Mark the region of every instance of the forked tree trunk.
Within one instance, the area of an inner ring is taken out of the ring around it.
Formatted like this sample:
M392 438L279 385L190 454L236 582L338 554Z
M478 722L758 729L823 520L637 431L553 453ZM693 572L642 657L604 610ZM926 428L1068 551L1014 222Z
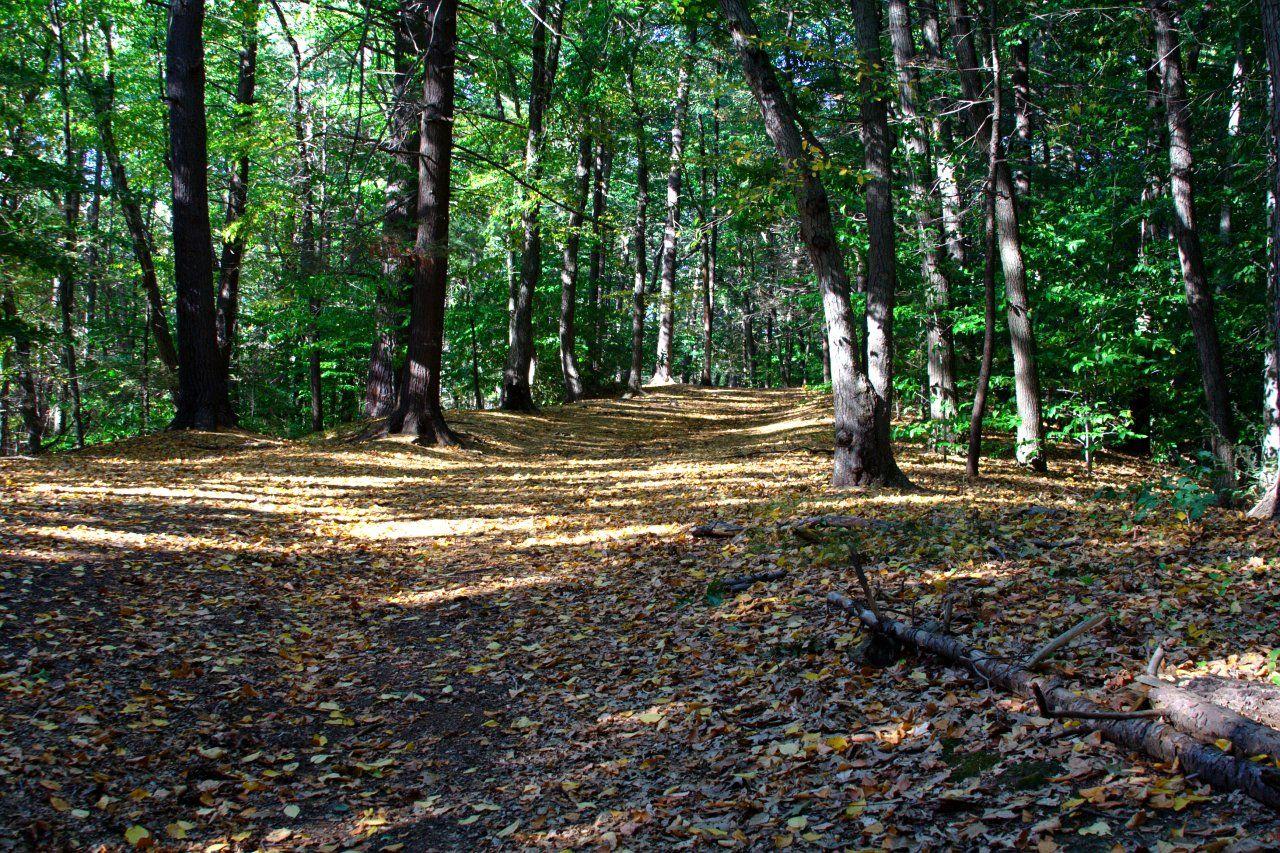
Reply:
M427 0L424 10L427 41L422 47L424 66L422 108L419 131L417 223L410 308L407 369L396 411L388 418L388 432L416 433L418 443L440 446L458 445L459 439L445 421L440 399L440 392L449 255L449 206L451 190L451 161L454 113L457 0Z
M797 118L780 84L771 60L761 46L760 32L740 0L719 0L719 6L742 64L744 75L761 109L767 133L792 178L801 232L819 286L828 327L832 366L835 439L833 459L833 483L838 487L892 482L898 472L887 439L888 425L877 429L877 418L888 413L877 403L877 393L857 362L858 337L850 299L848 274L835 232L829 199L819 176L812 168L814 154L804 142Z
M209 213L208 168L203 29L204 0L172 0L166 43L166 73L172 177L172 223L177 300L178 382L177 409L170 428L217 429L237 425L218 354L214 302L212 238Z
M593 145L591 137L585 133L578 141L578 154L575 166L575 191L572 202L563 254L561 273L561 294L559 324L559 354L566 401L575 402L582 398L584 389L576 354L576 309L580 238L590 180Z
M932 189L937 185L929 137L929 127L919 111L919 71L907 0L889 0L889 28L898 75L900 108L908 124L906 143L908 152L907 171L921 249L921 272L926 285L926 328L928 395L931 420L947 424L955 417L958 404L952 329L949 317L951 292L950 277L942 260L943 247L947 237L941 218L935 214L936 204Z
M684 51L685 58L679 70L672 127L666 202L666 215L661 248L659 302L659 321L654 374L650 380L655 384L668 384L673 381L671 369L674 333L674 291L677 261L677 241L682 185L684 125L688 110L690 78L693 50L690 44Z
M247 207L250 166L248 147L250 143L249 133L253 125L258 40L257 35L258 0L243 0L242 43L239 55L237 86L235 95L237 143L241 149L230 177L225 218L226 236L222 247L217 296L217 325L218 345L221 367L228 383L237 323L240 279L246 243L241 225Z
M1037 471L1046 471L1041 391L1038 372L1036 347L1030 311L1025 260L1023 253L1015 190L1010 169L1001 151L997 167L996 194L996 218L998 242L1008 307L1007 315L1014 366L1015 396L1019 419L1016 454L1019 462ZM999 135L999 128L993 130L990 120L991 106L983 93L975 44L973 20L968 11L966 0L949 0L955 54L964 97L970 103L966 112L970 131L980 152L986 153L991 132Z
M1174 230L1194 340L1197 347L1211 433L1211 445L1219 468L1215 483L1223 496L1237 483L1234 447L1236 438L1215 315L1214 294L1207 276L1196 216L1193 180L1193 158L1191 144L1191 118L1181 60L1179 38L1171 0L1146 0L1154 22L1156 58L1160 66L1161 84L1169 137L1170 187L1175 209Z

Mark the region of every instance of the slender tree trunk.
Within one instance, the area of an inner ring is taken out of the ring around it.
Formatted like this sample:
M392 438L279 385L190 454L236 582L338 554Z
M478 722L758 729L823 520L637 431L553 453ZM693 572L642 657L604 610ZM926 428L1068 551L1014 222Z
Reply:
M445 421L440 399L440 392L449 255L449 212L454 113L457 0L425 0L427 42L423 47L424 65L422 110L419 129L417 223L408 337L408 367L395 412L388 418L388 432L416 433L418 443L440 446L458 445L460 440Z
M178 356L167 318L167 310L159 287L154 258L151 233L142 214L141 207L130 187L127 173L114 136L113 117L115 106L115 92L113 36L108 22L102 19L100 26L103 33L108 62L101 80L93 80L86 75L84 82L97 127L102 153L106 158L111 178L111 185L130 235L132 250L139 267L143 288L148 304L148 326L155 341L157 355L171 374L178 371Z
M930 416L935 422L948 423L956 416L958 402L956 386L952 327L949 317L951 284L941 255L948 235L941 219L935 213L935 201L930 189L937 185L929 141L929 127L919 112L919 74L907 0L889 0L889 27L898 74L901 112L908 123L906 142L908 153L907 170L921 248L921 272L926 285L926 331L928 383Z
M19 319L15 297L12 287L6 285L0 298L0 312L7 324L18 329L12 349L13 360L16 364L16 382L19 394L18 408L25 435L25 448L27 455L35 456L42 452L43 424L39 414L37 383L35 378L32 361L31 330ZM6 432L9 393L6 386ZM6 350L5 355L7 361L10 351Z
M171 428L217 429L236 425L218 355L215 317L212 244L207 177L208 169L203 31L204 0L172 0L166 46L166 78L169 115L174 265L177 296L178 379L177 409Z
M637 98L632 106L635 111L634 125L637 163L636 172L636 212L633 230L633 252L634 272L632 295L630 365L627 381L627 393L632 396L644 393L642 385L645 306L645 286L647 275L647 248L646 244L648 189L649 178L648 173L646 132L642 115ZM634 98L634 79L631 83Z
M1239 135L1242 120L1244 99L1248 76L1247 56L1243 30L1236 34L1235 58L1233 65L1226 132L1227 138L1227 159L1222 199L1219 214L1219 237L1224 244L1230 245L1233 240L1232 205L1231 196L1234 188L1232 178L1238 167L1237 139Z
M849 297L849 278L835 232L829 199L820 178L812 167L815 154L805 143L796 116L780 84L772 62L762 48L759 30L740 0L718 0L734 45L740 56L744 75L762 111L766 131L792 177L801 231L821 293L828 326L832 365L835 438L833 481L836 487L894 482L900 477L888 440L887 409L855 359L858 346L857 330Z
M258 0L241 0L243 19L235 98L237 142L241 149L230 177L225 218L226 236L223 243L219 274L216 307L218 345L221 367L229 385L231 360L237 324L241 272L246 244L242 224L247 208L250 166L249 148L255 100L256 72L258 40L257 34Z
M510 347L504 371L500 405L505 411L535 411L530 382L531 367L534 359L533 322L533 304L541 274L542 244L540 225L540 200L535 196L527 197L521 218L522 230L520 276L514 296L510 325ZM532 66L525 157L525 179L529 185L536 186L540 180L545 114L548 107L556 70L564 8L564 0L539 0L532 33Z
M476 320L474 298L470 281L467 281L466 288L468 317L470 336L472 386L475 408L479 410L484 410L484 399L481 382L480 357Z
M997 164L996 197L996 218L999 248L1006 292L1007 312L1014 366L1015 395L1019 418L1016 454L1019 462L1037 471L1046 471L1041 392L1038 371L1035 339L1031 317L1026 272L1016 200L1016 192L1008 164L1001 151ZM991 103L983 97L973 31L973 20L967 10L966 0L949 0L954 44L962 90L969 105L966 111L971 132L981 151L987 151L990 133L1001 134L990 122Z
M1017 152L1012 158L1016 165L1014 180L1018 196L1023 196L1030 190L1030 174L1032 143L1031 107L1030 94L1030 43L1025 39L1021 39L1013 46L1012 53L1013 64L1010 76L1010 81L1013 94L1014 116L1014 143Z
M612 166L612 150L602 138L597 144L594 156L592 202L592 240L588 266L588 310L591 329L588 341L588 362L592 384L598 382L602 372L602 316L601 285L605 277L605 253L609 244L609 232L605 222L608 206L609 183Z
M576 402L582 398L584 391L576 354L576 331L575 318L580 239L590 180L593 145L591 137L585 134L579 139L577 161L575 165L575 189L564 248L561 275L561 297L559 327L559 351L566 402Z
M1265 402L1270 408L1266 433L1264 437L1264 463L1270 467L1264 478L1263 497L1251 511L1251 516L1280 520L1280 265L1280 211L1273 205L1270 220L1270 247L1268 271L1269 293L1271 304L1269 351L1267 355L1268 381L1266 387ZM1280 201L1280 100L1277 95L1280 91L1280 0L1260 0L1265 50L1271 90L1269 156L1271 163L1270 178L1272 198ZM1269 448L1272 455L1268 460L1265 453Z
M375 294L375 331L365 385L364 414L369 419L386 418L395 409L398 391L397 360L403 346L403 332L408 294L412 286L412 249L415 238L415 222L418 188L417 184L418 114L411 90L419 45L425 44L426 36L421 25L421 9L411 0L403 0L397 11L392 34L393 69L392 98L387 121L388 142L393 151L384 199L382 222L382 276Z
M1236 484L1236 469L1234 455L1235 433L1216 322L1213 290L1208 281L1196 216L1193 181L1193 160L1191 142L1191 118L1182 68L1178 33L1171 0L1148 0L1147 4L1153 18L1157 61L1160 65L1161 81L1169 138L1170 186L1175 208L1174 230L1193 333L1198 352L1211 432L1211 445L1220 470L1217 479L1218 490L1224 495Z
M983 426L994 356L996 309L995 287L997 243L996 202L1000 149L998 134L988 134L987 173L984 189L984 264L983 279L984 301L984 329L981 361L976 381L969 428L966 467L969 478L976 479L979 475ZM993 39L990 46L990 62L993 78L991 119L993 126L999 126L1002 110L1001 87L1001 65L998 42Z
M62 258L58 269L55 296L59 308L62 357L77 447L83 447L85 442L85 427L83 418L75 336L75 297L79 242L78 232L81 207L81 185L83 181L83 164L81 155L75 147L71 121L71 101L64 24L59 9L55 3L53 20L58 44L59 62L58 81L62 104L62 126L66 188L62 194L60 205L63 219Z
M688 112L690 77L693 51L691 43L684 51L685 58L679 70L672 127L666 205L666 214L661 251L659 322L655 366L651 381L655 384L670 384L673 380L671 372L674 332L674 290L677 262L677 242L682 184L684 123Z

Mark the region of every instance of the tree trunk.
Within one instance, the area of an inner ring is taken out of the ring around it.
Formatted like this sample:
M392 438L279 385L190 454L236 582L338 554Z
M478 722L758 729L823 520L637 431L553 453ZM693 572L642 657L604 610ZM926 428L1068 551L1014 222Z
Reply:
M601 284L605 277L605 255L609 242L609 234L605 221L608 205L608 195L613 155L605 140L601 140L597 144L594 156L592 202L592 239L588 268L588 307L591 330L588 342L588 364L592 383L599 381L602 371L602 321Z
M836 487L894 482L898 474L888 439L888 424L876 422L887 417L887 411L856 359L858 336L849 297L849 279L834 227L829 199L819 176L812 168L814 153L804 141L796 116L780 84L771 61L761 46L760 32L740 0L719 0L719 5L740 56L745 77L761 109L766 131L792 178L801 231L821 293L828 327L832 366L835 439L833 459L833 482Z
M564 249L561 273L561 296L559 326L559 351L566 402L576 402L582 398L584 391L576 354L576 291L579 262L579 247L590 180L593 145L591 137L585 134L579 139L577 161L575 165L575 192L572 200Z
M1270 254L1268 268L1269 295L1271 302L1270 333L1264 401L1269 407L1263 446L1263 459L1267 472L1262 500L1250 511L1252 516L1280 520L1280 212L1273 204L1270 221ZM1265 48L1272 96L1270 107L1270 131L1271 189L1273 199L1280 199L1280 103L1274 93L1280 93L1280 0L1260 0ZM1267 450L1271 450L1271 459L1267 458Z
M1036 347L1030 312L1025 261L1022 250L1019 220L1011 172L1001 150L997 165L996 182L996 225L1008 307L1007 313L1014 367L1015 395L1019 418L1016 455L1019 462L1037 471L1046 471L1041 392L1038 373ZM993 128L990 121L991 105L983 96L973 32L973 21L966 8L966 0L949 0L955 52L964 97L970 103L966 112L971 133L980 151L986 153Z
M212 242L207 178L208 169L203 30L204 0L172 0L166 43L166 75L169 116L174 264L177 298L178 380L177 411L170 427L174 429L217 429L236 425L218 355L215 321Z
M415 433L420 444L451 447L461 442L445 421L440 399L440 392L449 253L449 212L454 113L457 0L425 0L427 42L422 48L424 59L423 94L419 131L417 222L408 335L408 367L395 412L388 418L388 433Z
M230 177L225 218L226 236L222 247L217 294L217 335L221 367L229 387L229 374L238 316L239 287L246 242L240 225L247 208L250 166L249 146L253 119L256 80L258 7L257 0L246 0L243 4L242 41L239 57L237 84L235 96L237 142L241 149Z
M1217 488L1224 499L1236 483L1236 468L1234 456L1235 433L1216 322L1213 290L1208 281L1196 216L1193 181L1193 160L1191 144L1191 118L1181 60L1179 40L1171 0L1148 0L1147 5L1153 17L1156 55L1160 66L1162 95L1164 100L1169 138L1170 187L1175 209L1174 230L1193 334L1197 347L1211 433L1211 444L1219 469L1216 478Z
M1020 197L1025 195L1030 189L1030 177L1029 172L1031 164L1032 138L1030 88L1030 43L1025 39L1021 39L1013 46L1012 53L1013 64L1010 76L1010 81L1013 94L1014 118L1014 145L1016 145L1016 155L1011 158L1017 166L1015 173L1015 187Z
M157 356L171 373L177 372L179 365L177 350L172 337L155 267L151 233L143 217L140 205L131 190L127 173L114 136L113 117L115 106L115 91L113 38L109 23L104 19L99 23L104 36L107 64L101 81L91 79L86 75L84 82L97 127L99 138L111 177L111 185L130 235L133 253L141 274L142 286L148 302L148 326L155 341Z
M53 21L57 38L59 59L58 85L62 103L62 125L65 180L67 184L60 201L63 220L62 254L56 278L55 298L59 309L61 353L76 439L76 447L83 447L85 443L85 430L83 418L75 336L75 296L78 256L78 233L81 205L81 186L83 182L83 161L75 146L71 126L71 106L64 24L57 5L53 7Z
M937 185L929 142L929 127L919 113L919 73L907 2L903 0L889 0L889 28L898 75L901 112L907 121L908 176L921 248L921 273L926 285L926 323L928 394L931 420L948 424L958 411L952 326L949 317L951 284L941 257L947 234L940 218L936 214L931 189ZM944 437L950 440L949 430L944 430Z
M1231 195L1233 191L1232 178L1238 167L1237 138L1239 134L1243 112L1243 105L1248 76L1247 58L1243 31L1239 31L1236 36L1235 57L1233 65L1227 124L1227 161L1225 168L1223 194L1219 214L1219 237L1224 244L1231 245L1233 238L1232 210Z
M396 406L399 373L397 363L403 344L403 332L408 294L412 286L412 265L410 261L415 235L415 222L418 188L417 184L418 116L411 89L419 46L427 40L421 25L421 12L414 3L404 0L397 11L392 33L393 71L392 100L387 121L387 136L392 155L385 193L382 221L382 276L375 293L375 329L365 384L364 411L365 418L376 419L388 417Z
M954 264L963 268L968 262L968 254L963 232L963 203L960 193L956 171L949 149L953 142L950 116L954 111L954 103L940 91L930 97L930 110L933 135L938 144L935 153L938 188L941 199L943 226L946 237L947 254ZM931 67L941 67L943 62L937 6L935 0L920 0L919 4L924 57Z
M15 328L13 352L13 359L16 364L16 382L20 396L18 407L23 426L27 455L38 456L42 450L43 427L38 408L37 386L32 364L31 330L19 319L14 292L10 286L6 286L0 299L0 313L7 324ZM9 396L6 378L6 429ZM7 361L10 351L6 349L5 356Z
M500 405L503 410L531 412L535 410L530 383L531 366L534 358L533 321L533 304L541 274L542 244L540 225L540 200L535 196L527 197L521 218L522 232L520 274L514 296L510 324L510 347L503 375ZM565 7L563 0L539 0L532 33L532 64L525 157L525 180L531 186L537 186L541 177L541 158L544 139L544 122L558 63L561 26Z
M984 264L983 279L984 301L984 331L980 367L975 383L974 397L970 419L966 460L968 478L975 479L979 476L983 422L985 415L994 355L996 313L995 270L997 247L996 200L1000 147L998 134L988 134L987 173L984 188ZM1001 66L998 43L993 39L990 52L993 82L991 122L998 127L1002 112L1001 89Z
M682 185L684 123L688 112L690 78L693 50L691 44L685 48L683 61L679 70L672 125L666 205L666 214L661 251L659 322L654 373L650 381L655 384L669 384L673 381L671 371L674 331L674 290L677 262L677 232L679 225L680 200Z
M636 171L636 212L633 230L633 251L634 273L632 290L631 355L627 381L627 394L638 395L643 393L642 383L645 306L645 285L647 274L647 249L646 244L648 189L647 147L643 115L640 111L639 100L633 102L637 166ZM633 78L631 82L633 99L635 94Z

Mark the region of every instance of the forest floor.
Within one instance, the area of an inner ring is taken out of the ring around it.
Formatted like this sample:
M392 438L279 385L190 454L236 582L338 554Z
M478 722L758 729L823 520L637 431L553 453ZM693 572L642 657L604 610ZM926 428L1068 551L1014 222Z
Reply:
M670 388L633 401L595 401L529 416L466 412L451 419L471 440L470 450L433 451L402 442L283 441L245 434L165 434L43 459L0 462L0 846L49 848L352 849L831 847L1247 850L1280 845L1280 819L1241 797L1213 793L1177 772L1110 746L932 659L908 656L882 669L858 660L859 626L820 601L824 590L856 591L846 547L855 544L891 606L927 618L954 595L956 634L996 654L1021 655L1085 615L1106 611L1111 623L1059 655L1050 668L1105 704L1117 705L1155 638L1171 639L1177 671L1271 679L1280 638L1280 541L1273 529L1215 509L1197 524L1164 512L1137 524L1130 501L1096 495L1163 473L1122 458L1104 459L1093 479L1063 451L1045 478L993 460L980 486L965 483L962 464L909 445L900 458L921 491L836 492L828 487L828 400L808 392ZM831 511L891 522L809 543L777 529L776 522ZM714 581L777 567L790 574L733 596ZM691 523L733 519L749 529L729 541L691 538Z

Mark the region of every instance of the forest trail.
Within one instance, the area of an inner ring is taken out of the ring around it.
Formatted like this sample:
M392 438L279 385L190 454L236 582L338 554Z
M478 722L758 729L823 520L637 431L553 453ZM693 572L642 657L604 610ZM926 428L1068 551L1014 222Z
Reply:
M458 849L470 846L585 848L929 846L1189 847L1277 837L1276 817L1077 733L930 660L908 658L884 670L862 665L852 655L858 628L825 608L814 593L853 587L846 558L849 535L811 544L775 530L775 521L838 510L893 523L851 536L894 606L928 615L956 595L957 632L990 651L1018 656L1085 613L1110 611L1112 624L1058 656L1053 668L1107 702L1142 664L1150 637L1174 637L1177 668L1264 680L1274 669L1264 651L1278 645L1275 529L1212 510L1204 527L1162 516L1136 525L1129 502L1095 496L1159 474L1126 460L1105 458L1094 479L1061 453L1049 478L1032 478L1007 461L991 460L981 486L965 484L962 464L903 443L900 458L921 492L836 493L828 487L829 401L815 392L668 388L631 401L594 401L525 417L497 412L450 413L471 448L433 451L402 442L282 441L239 433L159 435L37 460L0 460L5 539L0 555L0 846L158 845L202 849ZM779 567L789 576L735 597L720 593L714 580ZM733 541L692 539L691 523L733 519L749 528Z

